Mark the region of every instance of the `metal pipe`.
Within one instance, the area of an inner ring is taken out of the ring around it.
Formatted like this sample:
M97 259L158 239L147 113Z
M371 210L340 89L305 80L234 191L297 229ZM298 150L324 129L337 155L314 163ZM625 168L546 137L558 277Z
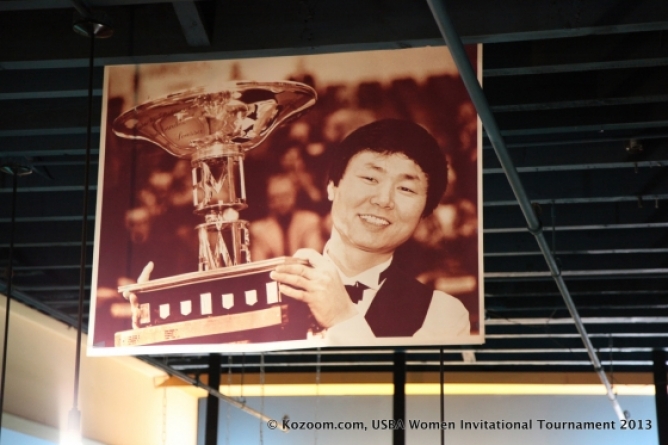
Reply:
M10 244L9 251L9 261L7 271L7 289L5 313L5 319L3 343L2 368L0 378L0 434L2 429L2 414L4 407L5 383L6 379L7 357L10 314L11 310L12 283L13 273L13 258L15 227L16 200L17 190L17 180L18 174L14 173L12 177L13 178L11 214Z
M81 358L81 347L83 328L83 315L86 285L87 226L89 181L90 177L90 157L92 133L92 111L93 105L92 100L94 59L95 37L91 34L89 43L88 91L89 93L87 107L87 133L85 163L83 204L82 219L79 286L79 290L76 345L73 399L73 411L78 411L78 404Z
M583 270L565 271L561 272L560 276L581 277L606 276L618 277L622 275L652 275L665 276L668 272L668 268L647 268L645 269L619 269L597 270ZM489 272L485 273L485 279L506 278L536 278L554 276L552 271L537 272L531 271L526 272Z
M440 348L439 360L440 362L439 371L440 379L439 384L440 382L440 418L441 426L443 426L445 421L444 418L445 403L444 396L444 349ZM445 428L441 427L440 432L441 445L445 445Z
M406 379L406 357L403 351L394 352L393 375L393 384L394 388L393 399L393 417L394 422L400 421L406 423L406 397L405 393ZM393 430L393 434L392 445L405 445L406 437L404 426L394 428L390 426Z
M220 400L215 396L209 394L206 401L205 430L205 445L217 445L218 441L219 421L219 406ZM218 388L220 387L221 367L222 358L220 354L210 353L208 361L208 386Z
M651 228L668 228L668 222L657 222L653 223L646 223L608 224L596 224L561 226L557 227L551 226L544 226L543 229L546 230L546 229L560 231L574 231L597 230L604 230L608 229L613 230ZM512 227L506 228L492 228L484 229L484 234L499 233L517 233L526 230L526 228Z
M663 348L658 348L653 351L653 359L654 365L653 370L654 378L657 427L659 445L668 445L668 398L667 389L668 383L667 379L666 352Z
M426 0L467 89L508 180L519 205L526 219L529 231L534 235L551 273L580 334L594 368L606 390L607 396L620 420L625 419L625 415L619 403L605 374L577 310L574 304L556 261L543 234L541 224L534 212L517 171L509 154L499 128L469 60L461 40L456 31L444 4L444 0Z

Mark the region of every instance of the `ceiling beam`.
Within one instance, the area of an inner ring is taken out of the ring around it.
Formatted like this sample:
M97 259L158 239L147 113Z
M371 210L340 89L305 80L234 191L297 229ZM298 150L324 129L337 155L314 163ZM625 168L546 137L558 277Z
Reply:
M12 129L6 129L0 130L0 138L7 137L16 137L49 136L74 135L87 134L87 127L61 127L59 128L42 128ZM90 131L94 134L100 134L100 126L93 126Z
M28 243L22 243L18 242L13 244L15 248L40 248L63 247L81 247L81 242L72 241L68 241L58 242L54 241L54 242ZM8 248L10 244L0 244L0 248ZM85 244L88 246L93 246L95 242L89 241Z
M0 11L40 10L43 9L72 9L72 0L11 0L0 2ZM164 3L164 0L86 0L87 5L94 8L103 7L127 5L145 4L160 3ZM173 2L186 1L193 1L191 0L172 0Z
M477 361L473 363L446 360L442 362L445 366L468 367L498 367L543 366L556 367L561 366L584 367L591 367L591 362L586 360L523 360L516 358L512 360L495 360ZM360 361L320 363L322 368L339 368L344 369L368 367L372 369L380 367L391 367L394 362L389 360L387 361ZM600 360L601 366L613 366L617 369L622 366L643 366L650 367L654 364L652 360ZM315 360L310 362L270 363L265 364L265 368L269 369L297 367L302 368L314 368L318 364ZM186 372L207 369L209 364L173 364L172 368ZM430 367L437 368L441 365L440 361L419 361L407 360L407 366L416 367ZM234 364L230 368L259 368L260 364L248 363L244 365Z
M544 338L548 339L553 338L568 338L579 339L579 335L575 333L535 333L509 334L487 334L485 338L492 339L507 339L538 338ZM591 333L589 337L596 338L607 338L611 337L616 338L668 338L668 333L644 333L622 332L617 333Z
M537 75L598 70L607 70L620 69L639 68L663 66L668 65L668 57L659 57L647 59L633 59L602 62L592 62L555 65L532 66L528 67L502 68L495 69L491 68L483 70L483 76L487 78L507 76Z
M550 135L565 134L570 133L575 134L579 133L602 134L607 131L638 130L660 129L668 127L668 120L655 120L657 121L633 122L603 123L597 123L586 125L575 125L551 127L525 128L501 130L502 136L529 136Z
M653 95L626 97L617 97L594 99L571 100L567 101L541 102L537 102L522 104L515 104L491 106L492 111L496 113L509 112L534 111L561 110L568 109L626 105L661 103L668 101L668 94L663 94L659 95Z
M493 326L520 325L543 325L547 324L554 325L566 325L575 323L572 318L567 317L565 318L518 318L510 319L506 318L500 319L490 319L486 320L486 325ZM586 324L664 324L668 323L668 317L582 317L582 322Z
M668 273L668 268L657 268L653 269L621 269L599 270L565 270L560 273L565 277L585 277L626 276L630 275L634 276L651 275L661 276ZM529 278L551 278L550 271L525 271L523 272L485 272L484 279L506 279ZM615 324L615 321L610 322Z
M660 253L668 253L668 248L640 248L638 249L605 249L583 250L558 250L554 252L556 256L567 255L609 255L649 253L649 254ZM516 252L490 252L484 253L484 257L503 257L526 256L537 256L541 255L541 251L518 251ZM4 247L1 244L0 247Z
M112 2L115 6L93 2L92 7L102 7L114 20L115 36L107 42L100 42L97 52L99 63L158 62L321 53L360 50L386 49L443 44L437 29L425 3L408 0L344 0L312 3L309 10L299 1L248 0L243 2L221 2L213 17L217 32L206 52L192 47L181 37L180 24L170 4L144 1L137 5L127 6L132 1ZM497 3L481 0L458 0L449 2L457 30L466 43L484 43L561 38L597 34L625 33L642 30L668 30L668 5L660 0L650 0L630 3L624 0L600 0L595 3L568 3L540 0L531 2L513 0ZM71 11L66 9L5 11L0 17L0 41L7 42L0 65L3 69L42 68L60 66L86 66L86 44L71 31ZM11 4L29 6L30 2L0 2L5 7ZM26 32L25 23L34 25ZM21 39L11 38L21 34Z
M637 196L610 196L608 197L596 197L580 198L576 197L570 198L553 198L531 199L532 203L545 205L552 204L580 204L603 203L613 203L634 202L638 202L639 200ZM483 205L486 207L499 207L516 206L518 202L511 200L499 200L495 201L485 201ZM659 194L648 194L641 197L643 202L649 204L658 201L668 200L668 194L661 193Z
M609 106L623 104L627 102L650 103L648 97L668 94L664 80L668 74L668 65L659 67L606 70L600 71L595 68L582 72L575 72L521 76L521 83L515 76L484 78L483 83L491 105L500 111L513 107L523 106L536 108L543 104L547 107L575 108L590 106Z
M645 168L664 167L668 166L668 160L662 161L621 162L601 163L558 165L529 166L517 168L518 172L523 173L555 172L562 171L581 171L619 169L630 169ZM504 173L502 168L487 168L483 169L483 174L500 174ZM44 165L35 163L35 165Z
M645 32L599 35L592 35L573 38L555 39L493 44L487 46L485 52L484 77L509 76L539 74L560 73L576 71L600 70L657 66L668 64L668 47L663 43L664 39L662 31L643 31Z
M17 193L26 193L67 192L79 192L84 190L84 186L55 186L33 187L27 186L29 187L23 187L17 188ZM12 193L12 190L8 188L0 188L0 193ZM97 185L89 185L89 191L93 192L97 190Z
M24 92L0 93L0 101L9 100L28 100L37 99L41 100L48 99L56 99L88 97L88 91L84 90L63 90L59 91L46 91ZM102 96L102 90L98 89L93 89L93 96L98 97Z
M56 216L51 216L29 217L18 217L14 220L18 223L32 223L55 222L64 222L81 221L81 215L63 216L60 215ZM0 223L9 223L11 222L10 218L0 218ZM95 215L89 215L87 219L90 223L95 220Z
M558 134L540 137L519 137L509 138L510 142L506 145L512 149L559 147L568 148L574 145L593 145L607 143L621 143L626 144L630 138L645 140L667 138L668 134L662 127L653 129L649 129L642 132L616 131L612 130L603 135L596 133L582 135L577 133L571 135L567 134ZM492 153L492 148L488 138L483 133L483 150Z

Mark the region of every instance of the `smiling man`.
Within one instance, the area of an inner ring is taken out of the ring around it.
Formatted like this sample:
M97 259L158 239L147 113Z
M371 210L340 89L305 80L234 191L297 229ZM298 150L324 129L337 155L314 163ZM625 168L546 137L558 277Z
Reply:
M307 304L330 345L362 345L372 343L377 338L410 337L424 343L455 342L451 339L470 335L469 314L460 301L440 291L434 291L403 272L393 261L395 250L411 238L421 219L431 213L441 199L447 183L447 167L442 153L434 138L423 128L412 122L387 118L361 127L345 138L338 149L329 168L328 198L332 203L332 233L322 255L311 249L301 249L295 256L309 261L310 265L295 264L280 266L271 275L279 283L282 294Z

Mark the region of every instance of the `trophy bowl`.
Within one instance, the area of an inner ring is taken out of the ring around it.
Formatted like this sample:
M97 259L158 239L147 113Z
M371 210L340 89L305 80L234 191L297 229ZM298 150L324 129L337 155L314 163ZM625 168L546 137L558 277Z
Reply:
M315 103L317 96L312 88L302 83L285 81L270 82L234 81L207 88L202 87L173 94L142 104L118 117L114 122L112 129L116 135L130 139L139 139L154 143L171 154L180 158L188 158L200 151L199 157L220 155L225 149L245 152L259 145L277 127L290 118L294 118Z
M269 273L276 265L295 260L283 257L251 264L248 222L239 218L239 212L247 208L244 163L245 153L261 144L273 130L290 119L298 116L316 103L316 91L303 83L285 81L267 82L233 81L176 93L144 103L122 114L113 122L112 129L118 137L151 142L174 156L191 161L194 213L203 217L203 222L196 227L199 243L199 262L197 271L150 282L123 287L118 290L144 294L151 299L141 305L140 329L117 333L117 344L122 345L145 345L218 334L217 341L265 341L269 338L286 336L274 331L290 332L289 339L305 335L305 330L284 327L290 312L287 307L293 302L283 302L276 283L269 279Z

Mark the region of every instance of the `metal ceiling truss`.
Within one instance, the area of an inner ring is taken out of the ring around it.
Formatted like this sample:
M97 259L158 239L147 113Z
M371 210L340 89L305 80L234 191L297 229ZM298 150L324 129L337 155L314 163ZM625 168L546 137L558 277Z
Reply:
M485 276L487 343L479 347L446 348L446 371L583 371L591 366L591 355L600 354L597 370L650 372L653 349L668 345L668 109L664 104L668 95L668 49L664 35L668 25L668 3L658 0L631 3L619 0L602 0L591 6L545 0L503 2L503 14L476 14L480 10L500 7L483 0L453 0L448 2L458 32L464 42L485 42L483 86L510 156L539 215L545 237L538 251L486 134L483 139ZM86 49L71 31L72 5L70 1L17 0L0 3L0 41L13 43L0 49L0 159L23 155L50 174L20 178L17 218L14 297L66 323L74 324L78 270L80 211L85 137ZM410 0L318 2L304 35L305 17L289 11L284 2L253 0L246 2L171 2L125 0L121 1L86 1L91 8L103 7L114 20L116 36L97 44L93 92L96 110L101 107L102 65L113 63L159 62L380 49L443 44L428 5ZM391 349L321 350L322 371L391 371L393 360ZM574 324L551 281L553 273L536 256L547 251L558 258L560 274L581 314L593 349L583 348ZM318 361L315 350L264 354L267 372L314 371ZM166 359L146 358L171 373L200 373L207 365L205 356L171 356ZM438 349L407 349L407 369L437 371L440 364ZM0 235L9 227L10 185L4 177L0 181ZM242 367L239 356L233 356L232 372L258 372L259 355L247 354ZM5 265L9 240L0 239L0 267ZM463 360L463 350L475 352L475 362ZM93 132L98 138L100 113L96 111ZM97 182L94 170L90 183L92 200ZM97 165L98 147L92 146L92 165ZM230 14L244 19L229 23ZM514 16L512 25L501 17ZM92 229L94 215L86 218Z

